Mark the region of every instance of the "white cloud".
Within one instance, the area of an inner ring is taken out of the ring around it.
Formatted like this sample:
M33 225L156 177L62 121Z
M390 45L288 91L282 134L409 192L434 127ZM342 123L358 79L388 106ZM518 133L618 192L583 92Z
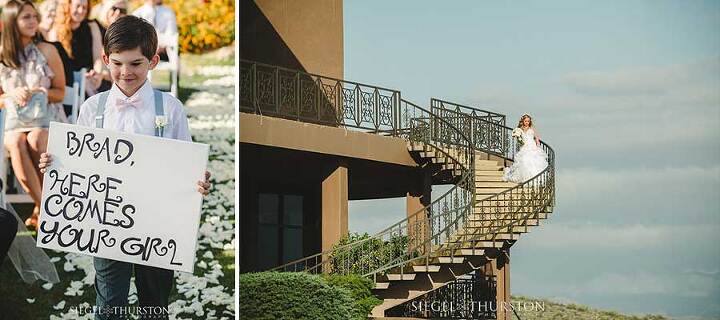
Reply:
M507 125L513 126L522 112L532 114L541 136L557 149L559 158L568 153L607 157L626 157L632 160L642 159L644 153L653 152L656 157L659 153L671 155L679 150L696 154L708 154L716 159L720 153L720 76L720 55L708 58L667 66L659 66L629 69L578 72L557 76L555 82L549 77L547 82L534 81L527 87L504 87L500 84L480 87L468 103L507 114ZM648 158L644 161L654 162L667 160ZM672 159L677 163L680 159L675 155Z
M663 197L672 195L679 196L686 192L709 193L720 194L720 165L709 167L694 167L639 168L634 167L615 169L611 170L586 167L584 168L558 169L557 178L558 197L572 201L579 199L585 201L589 199L596 199L603 202L615 195L628 194L638 196L652 194ZM720 199L707 199L714 200L714 204L720 204Z
M676 245L686 244L691 245L699 241L710 243L720 243L720 225L690 225L680 226L658 225L643 225L639 224L623 226L603 225L592 224L586 225L554 223L551 219L534 231L524 236L522 250L540 250L547 249L597 251L608 249L634 250L639 249L656 249Z
M577 294L588 293L620 295L624 294L633 295L664 294L685 297L703 298L717 292L720 287L720 277L694 274L675 274L671 275L663 274L653 274L641 271L620 274L616 273L609 273L601 274L590 279L586 282L571 286L569 290Z
M562 81L576 92L584 95L599 96L666 96L695 94L688 96L696 99L700 96L701 100L718 101L720 94L718 87L720 83L720 57L716 56L680 64L639 68L629 68L609 71L580 72L567 74L562 77Z

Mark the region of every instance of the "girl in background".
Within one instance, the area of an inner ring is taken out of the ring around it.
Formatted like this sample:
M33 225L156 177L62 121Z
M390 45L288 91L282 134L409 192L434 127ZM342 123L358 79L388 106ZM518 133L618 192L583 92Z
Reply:
M64 96L65 76L60 56L54 46L39 39L39 14L31 2L11 0L4 5L2 12L2 32L0 36L0 108L6 109L4 145L10 156L13 170L22 187L34 201L33 215L26 221L26 225L37 227L37 221L40 211L42 176L34 164L38 163L40 154L46 152L49 121L66 121L61 102Z

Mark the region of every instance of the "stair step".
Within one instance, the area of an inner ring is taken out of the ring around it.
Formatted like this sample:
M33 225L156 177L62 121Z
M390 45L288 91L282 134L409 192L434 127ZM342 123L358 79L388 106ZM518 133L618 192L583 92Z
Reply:
M473 211L473 215L477 215L488 216L492 218L496 218L500 215L505 216L512 215L516 218L518 218L533 212L535 208L531 207L520 207L514 206L510 207L506 206L496 206L488 205L490 206L475 207Z
M468 217L468 221L512 221L517 220L510 217L503 216L499 217L492 217L488 218L487 215L483 216L484 215L474 214ZM544 220L548 218L549 213L545 212L541 212L536 215L538 216L531 215L527 220L529 221L528 225L534 224L539 225L539 220Z
M413 152L425 151L428 147L426 144L417 142L408 141L407 145L407 149Z
M475 185L477 189L478 188L511 188L517 186L517 184L516 183L501 181L476 181Z
M502 168L504 167L497 165L490 165L484 164L480 165L476 164L475 169L481 171L502 171Z
M518 234L526 233L530 232L531 227L525 226L513 226L512 229L512 233L520 233ZM467 232L463 231L458 231L456 234L459 236L468 235L466 236L471 236L479 233L477 232L473 232L473 230L468 228ZM497 227L493 227L489 230L494 230L497 228L497 232L501 232L503 233L507 232L510 233L509 228L511 227L505 227L501 228L496 226Z
M413 266L413 271L417 273L432 273L439 272L441 268L439 265L432 265L424 266L426 265L421 265L419 266Z
M517 233L499 233L493 238L496 240L519 240L521 234ZM488 235L482 240L492 240L493 236L494 235Z
M468 237L464 239L461 237L456 236L447 240L447 243L450 244L456 245L460 242L465 249L469 249L476 248L474 249L496 248L500 248L504 247L505 243L502 239L496 239L495 241L489 240L483 240L477 239L479 240L470 241Z
M501 248L506 244L502 241L496 241L480 240L482 241L478 241L474 242L476 248Z
M407 273L403 274L386 274L387 280L390 281L411 281L415 279L416 274L412 273Z
M476 249L465 248L461 249L455 250L455 255L466 256L483 256L485 253L484 249Z
M521 200L513 200L513 202L492 198L487 198L479 202L475 204L477 205L473 208L473 212L478 214L484 212L481 210L490 210L494 213L497 208L498 208L503 212L509 208L518 209L520 204L524 204L525 201ZM549 213L553 211L553 207L548 206L541 211ZM530 208L529 206L525 205L526 210L524 211L529 212ZM512 208L507 206L512 205Z
M476 180L478 176L503 176L504 172L503 171L499 171L481 170L475 170L475 171Z
M493 194L497 194L507 190L508 188L490 188L482 187L480 188L476 188L476 194L482 195Z
M512 233L505 231L498 231L495 235L491 234L487 234L483 235L479 234L472 234L469 232L466 234L460 231L449 239L448 238L447 243L454 243L452 244L460 243L464 247L470 248L473 242L468 240L472 239L476 242L473 243L480 243L480 241L494 241L499 242L504 240L508 241L515 240L519 240L521 233ZM469 235L473 235L473 237L467 236ZM464 237L461 235L465 235Z
M487 227L492 226L500 222L506 222L514 221L511 219L491 219L480 217L475 219L470 219L466 222L467 228ZM519 225L534 226L540 226L539 219L527 219L518 223Z
M476 174L475 179L476 185L477 183L490 182L504 182L503 176L501 175L483 175L479 176L477 175Z
M445 264L459 264L464 262L465 258L463 257L453 257L441 256L436 258L438 263Z
M494 160L485 160L477 159L477 157L476 156L475 162L476 166L481 165L498 165L498 162Z
M428 151L419 151L419 154L421 158L436 158L437 156L436 152L431 150L426 150Z
M373 289L384 290L384 289L388 289L390 284L389 282L375 282L374 285Z
M450 162L448 163L443 163L441 164L442 168L442 170L447 170L462 169L462 165L461 167L460 165L455 163Z

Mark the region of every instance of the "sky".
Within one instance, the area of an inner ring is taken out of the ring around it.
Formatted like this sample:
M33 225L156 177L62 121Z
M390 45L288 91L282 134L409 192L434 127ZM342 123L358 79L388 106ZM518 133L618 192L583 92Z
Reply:
M521 238L511 249L511 293L546 298L628 313L656 313L680 319L720 317L720 1L374 1L345 0L344 5L344 79L401 90L403 98L427 107L431 96L506 114L510 125L524 112L532 115L539 135L555 149L557 160L557 205L550 219ZM404 199L350 202L350 231L375 232L405 217Z

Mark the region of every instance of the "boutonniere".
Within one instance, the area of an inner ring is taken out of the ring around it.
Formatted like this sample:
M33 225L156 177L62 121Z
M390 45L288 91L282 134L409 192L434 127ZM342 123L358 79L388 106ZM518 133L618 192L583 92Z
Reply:
M161 116L159 115L155 117L155 121L156 131L157 131L159 136L163 136L163 131L165 127L167 124L167 117L163 115Z

